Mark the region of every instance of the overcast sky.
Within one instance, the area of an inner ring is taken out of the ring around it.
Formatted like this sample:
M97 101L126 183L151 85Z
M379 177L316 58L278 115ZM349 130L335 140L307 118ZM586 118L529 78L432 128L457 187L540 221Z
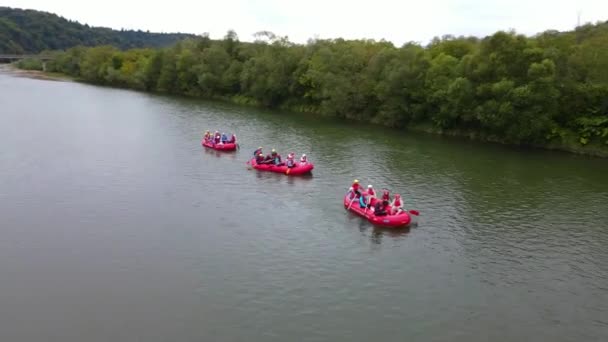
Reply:
M0 0L1 6L35 9L52 12L69 19L95 26L103 26L118 29L138 29L162 32L210 33L212 38L221 38L228 29L235 29L241 40L251 41L255 32L263 30L271 31L278 35L288 36L291 41L303 43L309 38L365 38L390 40L397 45L410 41L425 43L434 37L446 34L485 36L499 30L514 29L518 32L530 35L550 29L565 30L574 29L579 11L582 23L608 20L608 0L426 0L406 1L384 0L306 0L300 1L278 0L173 0L169 1L157 0Z

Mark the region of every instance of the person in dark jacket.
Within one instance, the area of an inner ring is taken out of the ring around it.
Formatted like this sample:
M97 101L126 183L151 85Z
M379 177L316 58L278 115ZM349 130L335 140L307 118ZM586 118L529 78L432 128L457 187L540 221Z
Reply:
M374 212L375 216L385 216L388 214L387 213L386 209L388 205L388 201L381 201L383 202L377 201L374 207Z

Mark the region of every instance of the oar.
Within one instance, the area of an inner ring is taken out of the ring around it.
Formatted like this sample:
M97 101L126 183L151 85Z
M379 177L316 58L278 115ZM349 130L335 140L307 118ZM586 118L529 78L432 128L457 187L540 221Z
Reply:
M353 198L350 203L347 209L348 210L350 209L354 201L357 199L356 195L357 194L353 192L354 197Z

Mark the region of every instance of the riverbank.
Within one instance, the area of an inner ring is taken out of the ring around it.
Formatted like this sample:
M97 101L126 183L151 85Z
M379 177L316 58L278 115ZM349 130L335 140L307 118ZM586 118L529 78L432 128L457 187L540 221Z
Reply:
M15 64L0 64L0 71L19 77L25 77L44 80L61 81L75 81L76 79L70 76L61 73L51 72L46 72L38 70L27 70L18 68Z
M545 144L516 144L510 143L498 136L485 134L477 131L458 128L454 129L439 128L430 122L418 122L400 128L388 127L390 129L404 129L434 135L447 136L485 143L491 143L512 146L559 151L593 157L608 158L608 145L593 141L583 145L579 136L573 130L562 129L560 134L554 137ZM49 72L37 70L20 70L16 64L9 64L0 68L16 76L55 81L72 81L98 85L100 84L57 72ZM180 96L227 102L244 106L260 108L268 108L254 98L242 95L236 95L228 96L224 95L208 96L203 96L191 94L177 94ZM321 116L325 115L318 107L286 103L281 105L278 109L296 113L306 113ZM353 118L345 118L345 120L358 121L380 126L388 126L378 122L370 122L365 120ZM101 85L117 88L132 89L132 87L111 85ZM166 94L166 92L156 90L152 93ZM140 91L144 89L135 89Z

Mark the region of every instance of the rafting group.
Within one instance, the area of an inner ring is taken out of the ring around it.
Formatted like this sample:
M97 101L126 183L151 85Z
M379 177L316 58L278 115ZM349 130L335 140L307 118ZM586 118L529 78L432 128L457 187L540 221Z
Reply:
M344 205L345 209L365 218L374 225L388 227L402 227L409 226L413 217L419 215L418 211L404 209L402 199L399 194L395 194L392 200L388 190L383 188L382 193L379 197L371 184L364 191L356 178L344 197ZM308 159L305 153L298 159L293 151L283 160L280 154L273 148L270 153L265 155L261 146L253 152L252 158L246 163L256 170L280 173L291 176L310 174L315 166ZM234 151L238 145L235 134L228 135L224 133L206 131L202 141L204 147L222 151Z
M260 147L253 152L253 156L257 165L268 165L270 164L278 166L285 166L289 168L293 168L297 166L295 158L295 153L291 152L287 157L285 161L281 160L281 155L277 153L276 149L272 149L270 153L265 156L263 152L263 147ZM308 164L306 154L302 154L299 161L300 165Z
M308 161L306 154L303 154L297 162L294 152L289 153L285 160L283 160L276 150L272 148L271 153L264 155L263 151L263 147L258 147L253 153L253 158L248 162L252 167L259 170L279 173L283 173L287 175L301 175L310 173L314 169L314 164Z
M228 151L232 151L236 149L238 145L237 144L236 135L231 132L230 137L225 133L221 133L218 131L212 134L210 131L206 131L203 137L202 144L205 147L212 148L212 149Z
M368 185L366 190L361 189L359 182L356 178L344 197L344 205L345 209L365 218L372 223L378 225L388 227L397 227L408 226L412 221L412 216L417 216L420 214L415 210L408 210L404 209L403 202L400 194L396 194L392 200L391 199L389 190L385 189L382 190L382 195L378 197L372 185Z

